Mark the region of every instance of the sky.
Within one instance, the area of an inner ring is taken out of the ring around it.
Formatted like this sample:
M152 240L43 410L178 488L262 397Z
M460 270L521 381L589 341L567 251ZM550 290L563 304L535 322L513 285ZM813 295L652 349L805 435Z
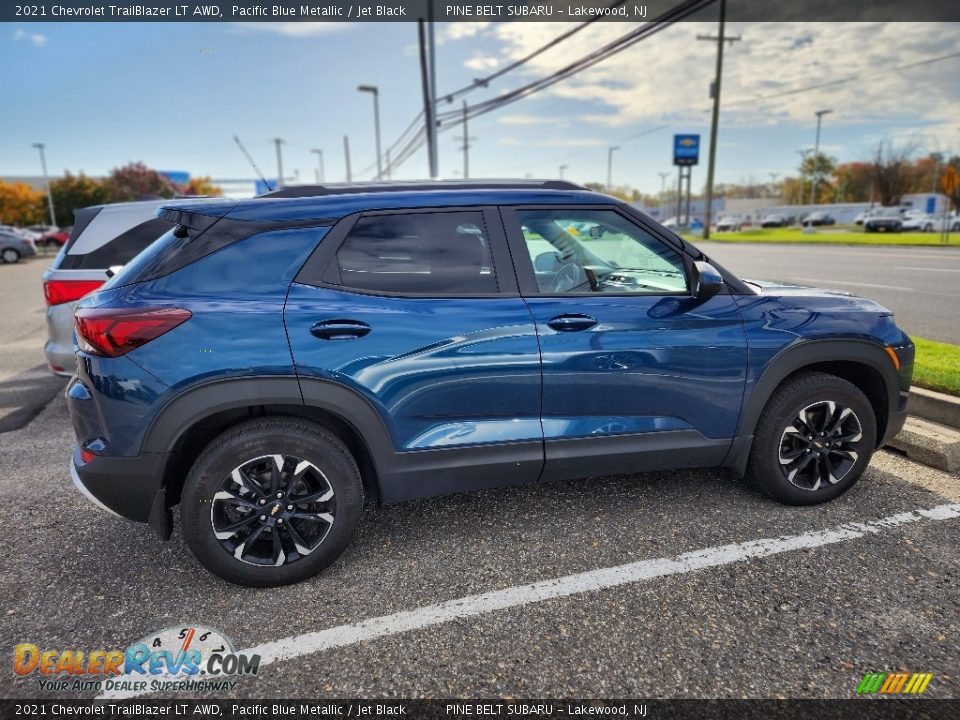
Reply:
M268 178L276 175L275 137L281 137L285 174L313 183L318 160L311 148L323 149L327 182L345 180L343 136L349 134L354 180L372 178L375 159L372 96L356 91L358 83L379 86L383 147L390 145L422 108L416 24L412 23L94 23L0 24L0 78L5 110L0 116L0 176L39 175L39 158L31 143L44 142L51 175L69 171L98 175L134 160L155 168L223 178L249 178L255 175L232 139L238 134ZM823 122L820 150L843 161L865 160L879 141L914 144L919 152L960 151L960 23L733 23L726 32L743 38L726 50L717 163L717 182L764 182L796 172L800 150L814 146L816 110L832 109ZM614 146L612 182L653 193L677 178L670 157L673 133L702 133L704 149L692 185L703 186L711 101L707 92L715 70L716 43L697 40L697 34L716 33L716 23L682 22L545 91L470 122L472 177L557 177L562 164L567 178L579 182L606 181L608 147ZM439 23L437 55L438 90L441 94L461 87L530 52L571 27L563 23ZM600 22L466 98L471 102L488 99L555 70L631 30L632 24ZM451 179L462 174L461 127L439 135L440 174ZM426 153L421 151L400 168L400 178L427 177ZM902 66L952 54L952 58L908 68Z

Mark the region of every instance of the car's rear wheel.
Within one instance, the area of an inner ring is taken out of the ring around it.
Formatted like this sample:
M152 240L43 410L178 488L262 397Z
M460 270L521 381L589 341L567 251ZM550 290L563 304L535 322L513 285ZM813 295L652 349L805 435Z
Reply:
M5 248L0 254L0 258L4 263L11 264L18 262L20 258L20 252L13 248Z
M184 536L191 550L204 566L226 580L243 585L264 587L296 583L316 574L336 560L348 544L361 517L364 496L360 473L351 454L339 439L313 423L291 418L268 418L243 423L218 436L200 455L187 477L182 494L180 513Z
M762 492L784 503L795 505L817 504L836 498L852 487L868 465L876 444L876 419L870 402L855 385L838 377L822 373L812 372L795 375L775 391L760 417L747 469L747 479Z

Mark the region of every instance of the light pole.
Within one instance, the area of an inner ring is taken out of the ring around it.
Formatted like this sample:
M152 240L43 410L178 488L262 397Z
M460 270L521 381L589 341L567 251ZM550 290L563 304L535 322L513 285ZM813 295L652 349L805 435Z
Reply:
M817 121L817 125L813 158L812 176L810 202L811 210L815 200L816 195L816 191L819 175L818 161L819 157L819 147L822 121L822 117L834 111L830 109L816 111Z
M38 149L40 157L43 177L47 193L48 204L49 208L51 225L56 226L54 203L48 175L45 157L45 143L33 143L33 147Z
M608 149L607 178L606 188L608 193L612 186L612 159L614 151L619 150L619 146L609 146Z
M322 184L325 180L324 159L323 150L314 148L310 151L318 156L318 166L316 171L317 181L318 184Z
M559 165L559 179L563 180L564 176L564 171L568 168L568 164L563 164Z
M803 200L805 193L804 185L806 174L804 168L805 161L808 155L812 150L808 148L808 149L795 150L801 157L800 176L800 186L796 198L798 207L803 205Z
M361 92L367 92L373 94L374 112L375 137L377 164L377 180L382 179L383 172L382 167L380 131L379 108L379 104L378 100L379 94L377 86L369 85L360 85L357 89Z
M280 189L284 187L284 181L282 161L282 154L281 147L284 141L283 139L278 137L274 139L274 141L276 148L276 154L278 171L277 188Z

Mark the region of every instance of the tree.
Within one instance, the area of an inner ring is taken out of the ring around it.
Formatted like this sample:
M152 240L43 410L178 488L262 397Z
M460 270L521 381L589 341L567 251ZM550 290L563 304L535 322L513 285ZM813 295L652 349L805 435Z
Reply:
M141 162L134 162L122 167L113 169L105 183L109 202L120 202L159 198L173 198L177 193L177 188L167 179L154 170L147 167Z
M872 169L870 164L866 162L851 162L837 165L833 173L834 177L835 196L837 202L865 202L871 200L871 187L873 182Z
M939 180L939 189L951 199L954 208L960 210L960 156L953 156L941 170Z
M873 183L881 204L885 206L899 205L901 197L912 189L916 174L912 161L916 146L909 144L897 148L892 141L886 144L882 140L878 145L870 164Z
M102 204L108 202L108 191L103 183L88 177L82 173L74 176L68 171L63 178L53 180L50 184L53 197L56 215L56 223L62 227L72 225L74 221L74 210L85 207Z
M0 224L23 225L43 223L47 217L46 195L43 191L37 190L25 183L9 183L0 181Z
M224 195L220 187L213 184L210 177L192 177L187 184L180 187L180 193L184 195L221 196Z

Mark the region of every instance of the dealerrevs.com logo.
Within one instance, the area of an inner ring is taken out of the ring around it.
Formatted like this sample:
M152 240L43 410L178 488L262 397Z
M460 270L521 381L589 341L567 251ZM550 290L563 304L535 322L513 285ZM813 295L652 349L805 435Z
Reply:
M882 673L870 672L865 674L856 691L860 695L869 694L895 695L906 694L917 695L923 693L932 679L932 673Z
M146 692L173 691L233 690L239 676L257 676L261 658L258 654L248 655L237 652L231 639L217 630L196 625L183 627L170 627L151 634L123 649L42 648L32 643L20 643L14 647L13 670L18 677L37 676L40 691L92 692L112 694L137 694Z

